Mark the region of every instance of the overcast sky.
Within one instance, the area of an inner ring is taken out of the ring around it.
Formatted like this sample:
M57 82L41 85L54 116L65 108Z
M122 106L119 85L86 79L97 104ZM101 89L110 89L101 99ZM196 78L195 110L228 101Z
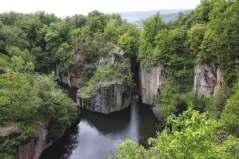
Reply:
M44 11L48 13L53 13L57 15L62 17L69 16L76 14L86 14L93 10L98 10L105 13L127 12L130 11L146 11L164 9L192 9L196 7L200 2L200 0L0 0L0 12L7 12L12 11L26 13L30 13L38 11Z

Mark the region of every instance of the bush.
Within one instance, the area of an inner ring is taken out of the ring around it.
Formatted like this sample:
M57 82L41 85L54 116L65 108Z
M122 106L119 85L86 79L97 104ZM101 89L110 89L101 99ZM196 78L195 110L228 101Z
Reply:
M42 101L41 100L38 95L38 91L34 85L33 82L34 81L32 77L26 75L21 73L10 72L8 73L0 74L0 124L2 124L6 122L31 122L37 115L37 110L40 106Z
M146 153L145 149L141 146L130 140L128 140L124 141L122 144L121 143L118 147L116 154L116 159L145 159L146 157Z
M151 138L149 141L150 146L149 149L145 149L140 146L136 145L129 141L125 142L119 146L117 155L117 159L135 159L135 156L145 159L210 159L238 159L239 149L239 139L234 137L230 136L222 141L218 141L218 135L220 124L216 120L208 118L207 114L198 112L190 109L177 117L173 115L168 118L167 124L167 128L163 132L158 134L156 138Z
M90 97L91 93L95 90L96 86L101 82L105 82L115 80L122 80L129 83L130 85L131 79L131 75L129 72L130 69L127 63L124 62L119 64L114 65L110 64L106 64L102 66L101 66L95 71L93 75L85 85L85 86L81 88L81 93L80 91L81 97L86 98Z
M227 101L225 107L225 108L222 114L222 121L225 128L229 133L234 135L238 137L239 137L239 104L239 82L235 85L234 92Z
M55 82L51 76L38 76L36 81L35 81L38 86L39 92L39 96L42 100L41 107L39 107L38 112L39 112L40 120L44 119L46 120L50 120L49 127L48 126L49 131L48 135L49 137L54 139L62 135L66 128L70 126L71 122L76 118L77 108L75 107L73 102L61 89L57 88L57 86Z

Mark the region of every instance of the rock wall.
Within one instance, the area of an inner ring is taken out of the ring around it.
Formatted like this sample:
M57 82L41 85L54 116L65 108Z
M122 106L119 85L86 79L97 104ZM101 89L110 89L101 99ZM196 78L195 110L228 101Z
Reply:
M203 65L198 65L195 67L194 86L194 91L199 95L208 96L215 95L219 89L221 89L224 85L224 80L223 75L221 70L214 65L213 65L201 64Z
M164 79L163 73L164 69L162 65L158 65L148 69L149 68L144 68L141 64L140 67L140 71L139 76L140 76L139 80L140 84L140 92L143 104L144 103L150 105L154 105L154 98L155 98L160 95L161 90L163 85Z
M88 110L97 112L105 114L107 114L124 109L130 105L131 101L131 89L125 85L122 81L111 81L109 82L105 82L98 84L97 88L93 92L91 97L86 99L80 98L80 95L78 95L78 99L77 101L80 106ZM80 94L80 90L79 89L78 94Z
M46 142L47 133L47 129L46 129L42 127L38 129L37 139L32 139L27 143L20 146L19 146L18 150L17 159L39 159L40 156L43 151L44 150L52 144Z
M122 110L130 105L131 97L131 89L125 84L127 80L123 79L117 79L118 81L114 80L106 82L104 81L99 82L94 90L88 99L83 99L80 95L80 89L84 87L86 83L92 75L96 71L98 67L108 64L116 65L121 64L126 62L130 65L129 59L124 57L124 52L120 48L115 45L114 44L112 48L108 53L103 55L93 62L89 62L87 63L83 61L84 57L80 53L75 56L76 61L73 67L66 73L64 75L60 73L59 65L56 69L55 73L59 81L64 84L72 88L73 87L78 89L77 94L75 95L77 102L80 107L84 107L85 109L101 113L107 114L116 111ZM123 72L130 75L130 66L128 70Z

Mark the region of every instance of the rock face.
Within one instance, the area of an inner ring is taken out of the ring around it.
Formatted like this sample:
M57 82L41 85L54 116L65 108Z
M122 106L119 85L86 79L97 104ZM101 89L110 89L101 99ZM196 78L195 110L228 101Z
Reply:
M44 150L52 144L46 142L47 133L47 129L43 128L39 128L38 132L38 136L37 139L32 139L27 143L23 145L21 145L18 149L17 159L39 159L40 156L43 151Z
M59 81L67 85L78 89L76 96L77 102L79 106L89 110L101 113L107 114L124 109L130 105L131 97L131 88L127 86L125 79L116 79L108 81L103 81L99 82L94 90L89 97L81 97L81 88L85 86L85 84L96 70L100 67L108 64L115 65L119 65L123 63L127 65L131 65L124 56L124 52L117 46L114 45L108 53L103 55L97 59L94 63L92 62L88 63L84 62L84 58L80 53L75 55L76 62L72 69L67 73L63 75L59 73L60 68L56 67L56 74ZM130 74L130 69L123 72L126 74Z
M164 79L163 73L164 69L162 65L155 66L151 68L144 68L141 64L140 69L140 74L139 72L140 79L139 77L140 83L140 91L142 99L142 102L149 105L154 105L154 98L155 98L160 95L161 90L163 85Z
M194 91L199 95L208 96L215 95L219 89L221 89L224 85L224 80L222 72L220 69L220 68L215 67L215 65L210 65L205 64L201 65L197 65L195 68L194 85Z
M77 101L80 106L88 110L98 112L105 114L107 114L124 109L130 105L131 99L131 93L130 88L129 88L125 85L124 85L122 81L113 81L109 82L105 82L98 84L97 88L93 92L91 97L86 99L80 98L79 94L78 96L78 100Z

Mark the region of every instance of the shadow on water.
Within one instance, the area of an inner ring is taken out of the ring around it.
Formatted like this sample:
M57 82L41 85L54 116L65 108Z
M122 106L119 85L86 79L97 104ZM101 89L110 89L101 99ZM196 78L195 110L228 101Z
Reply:
M132 102L131 107L119 112L107 115L103 115L98 113L89 112L84 110L81 111L81 117L79 123L66 131L65 135L59 140L53 144L50 148L43 152L41 159L106 159L108 155L112 154L115 150L117 145L127 138L131 138L136 142L141 144L146 145L148 138L154 136L156 132L156 120L149 106L146 106L138 102L138 99L134 98Z

